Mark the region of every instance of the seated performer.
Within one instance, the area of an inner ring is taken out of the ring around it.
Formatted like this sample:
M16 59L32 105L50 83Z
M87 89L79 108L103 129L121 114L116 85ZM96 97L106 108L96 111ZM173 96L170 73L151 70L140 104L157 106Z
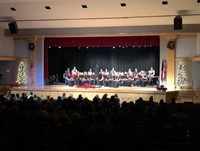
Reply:
M79 76L78 80L77 85L83 85L84 77L84 73L83 72L79 72Z
M71 72L71 76L73 80L73 85L77 85L78 83L79 73L75 66L74 66Z
M153 84L153 79L155 75L155 70L153 68L152 66L148 72L148 84L154 85Z
M90 68L87 74L88 74L89 85L94 85L95 83L95 76L94 78L95 74L92 72L92 68L91 70Z
M66 69L63 75L63 79L65 80L65 84L70 86L70 76L71 76L70 72L70 68L67 68L67 71Z
M60 83L59 78L59 76L56 72L55 77L55 84L59 84Z
M105 74L104 76L105 72L102 70L104 69L100 69L99 74L99 85L104 86L105 86L104 80Z
M83 71L79 77L79 85L82 85L86 83L89 84L89 80L87 79L89 79L88 74L85 70L84 73Z
M128 77L132 76L133 74L133 73L130 68L127 73L128 73Z
M74 66L71 72L72 74L76 74L78 71L75 66Z
M103 75L104 73L103 69L100 69L99 74L99 75Z
M142 87L146 86L146 85L148 82L148 77L146 71L143 71L143 70L139 72L140 82L140 86Z
M128 73L126 71L122 74L124 74L123 82L123 86L128 86L129 85L128 82Z
M88 74L87 72L88 76L92 76L93 72L92 73L92 69L89 69Z
M56 83L55 80L56 80L56 76L54 75L49 75L48 81L49 85L52 85Z
M121 72L119 73L120 77L119 75L120 79L120 86L125 86L125 81L126 81L125 77L125 73L123 72Z
M140 81L139 74L137 69L136 67L133 73L133 76L134 80L132 84L134 86L139 86L140 85Z
M106 86L110 87L111 85L111 78L110 78L107 76L105 76L104 79L104 86Z
M125 76L124 86L129 86L130 87L131 86L133 82L132 81L133 74L130 68L127 73L126 71L125 74L124 72Z
M116 72L114 68L112 68L112 70L110 72L110 77L114 78Z
M112 82L112 87L116 88L120 86L122 84L120 83L121 81L119 77L115 77Z
M107 78L109 78L109 73L107 69L105 69L104 75L104 79Z
M104 76L104 83L105 85L103 86L110 86L110 82L109 78L110 74L107 69L105 69Z
M127 82L127 86L132 86L134 81L133 73L130 68L127 73L127 80L128 78Z

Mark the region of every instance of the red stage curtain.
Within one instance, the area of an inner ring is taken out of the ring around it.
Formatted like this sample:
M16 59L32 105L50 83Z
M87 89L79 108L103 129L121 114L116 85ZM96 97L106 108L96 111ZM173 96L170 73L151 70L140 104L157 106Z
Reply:
M132 37L77 37L69 38L63 37L45 38L44 43L44 49L45 53L44 60L44 78L47 79L48 79L48 50L49 46L56 47L60 46L63 47L77 47L96 46L102 47L104 46L108 46L106 47L113 46L158 46L160 45L160 41L159 36L136 36Z

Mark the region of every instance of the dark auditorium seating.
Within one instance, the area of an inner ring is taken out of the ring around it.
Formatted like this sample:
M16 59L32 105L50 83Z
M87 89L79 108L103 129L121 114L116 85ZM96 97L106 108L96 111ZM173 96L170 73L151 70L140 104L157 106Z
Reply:
M179 151L177 150L183 151L192 150L196 151L200 149L200 104L184 103L180 104L175 102L167 104L162 101L155 103L152 97L149 101L145 101L141 98L135 101L119 103L119 99L116 94L109 98L106 94L101 98L95 96L93 100L89 100L80 95L77 99L71 96L63 100L59 97L55 99L48 97L47 99L37 101L33 98L29 98L24 94L20 101L15 101L15 96L13 93L9 100L1 93L0 98L0 146L1 150L50 151L56 150L61 151L67 150L72 151L78 150L87 151L138 151L142 150L155 151Z

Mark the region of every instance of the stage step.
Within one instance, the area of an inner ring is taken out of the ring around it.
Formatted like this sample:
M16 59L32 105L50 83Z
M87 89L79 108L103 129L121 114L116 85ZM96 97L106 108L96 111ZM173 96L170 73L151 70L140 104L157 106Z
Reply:
M187 102L200 103L200 91L198 90L182 90L184 91L179 91L178 97L177 98L177 102L182 103Z

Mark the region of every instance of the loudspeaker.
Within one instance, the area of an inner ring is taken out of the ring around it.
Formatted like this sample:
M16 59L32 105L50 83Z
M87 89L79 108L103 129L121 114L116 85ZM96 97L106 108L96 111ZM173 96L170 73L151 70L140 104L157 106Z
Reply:
M11 34L15 34L18 33L18 29L17 24L14 20L14 22L12 22L8 24L9 28Z
M182 30L182 17L179 15L175 17L174 20L174 30Z

